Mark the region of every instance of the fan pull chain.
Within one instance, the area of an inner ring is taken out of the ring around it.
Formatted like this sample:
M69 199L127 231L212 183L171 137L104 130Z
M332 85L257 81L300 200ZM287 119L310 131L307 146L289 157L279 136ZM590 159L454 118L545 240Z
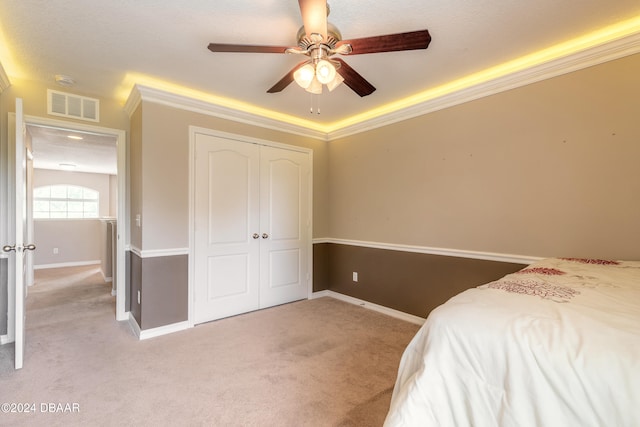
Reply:
M314 112L314 106L315 108L316 112L319 116L321 114L319 105L318 98L316 95L312 94L310 96L310 114L313 114Z

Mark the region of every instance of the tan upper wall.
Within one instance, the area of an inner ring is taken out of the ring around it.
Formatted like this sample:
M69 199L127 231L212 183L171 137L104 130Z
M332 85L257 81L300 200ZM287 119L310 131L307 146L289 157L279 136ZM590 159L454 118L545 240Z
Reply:
M3 102L6 106L6 112L11 112L15 111L15 106L14 102L15 98L22 98L24 114L41 117L45 117L72 122L125 130L129 130L129 119L121 104L112 99L100 97L90 94L78 92L70 88L65 88L54 85L46 85L41 82L11 78L12 85L2 93ZM100 122L95 122L60 117L47 115L47 89L52 89L52 90L100 99Z
M640 108L640 55L636 55L328 143L143 101L130 125L139 127L139 147L130 147L132 207L131 243L144 250L188 247L188 125L194 125L314 149L314 236L536 256L587 256L640 259L640 227L637 220L640 216L640 168L635 167L640 157L640 122L636 119ZM46 85L17 81L0 96L3 128L15 97L23 97L27 115L46 116ZM101 126L129 130L129 119L115 101L101 100ZM144 230L135 231L135 211L143 215ZM2 133L2 158L6 166L6 127Z
M329 144L329 236L335 238L534 256L568 256L640 259L640 55L635 55L367 132L333 141Z
M189 126L196 126L270 141L313 149L313 206L313 236L326 236L328 229L328 221L326 211L328 197L327 188L327 143L314 139L262 128L144 101L142 101L142 127L141 184L142 236L141 249L148 250L182 248L188 247L189 241L188 229L189 223ZM135 212L132 211L132 238L133 234ZM132 165L131 173L134 178L137 173ZM132 206L136 205L132 198Z
M127 194L129 198L128 205L129 209L128 213L129 219L129 238L128 242L135 248L142 249L142 229L136 225L136 215L140 213L141 217L143 213L142 206L142 106L140 105L133 113L131 117L130 128L130 135L128 149L128 158L127 162L128 168L129 185Z

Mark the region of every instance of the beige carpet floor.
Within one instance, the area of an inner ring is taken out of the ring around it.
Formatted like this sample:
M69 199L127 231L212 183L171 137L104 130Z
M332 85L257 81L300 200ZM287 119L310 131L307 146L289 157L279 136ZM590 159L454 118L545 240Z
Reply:
M27 341L24 368L14 372L12 344L0 347L0 403L29 404L35 413L0 413L0 425L23 426L121 425L222 426L380 426L384 421L402 352L419 327L412 324L330 298L301 301L201 325L188 330L139 342L127 323L114 321L115 300L110 295L110 284L104 283L95 267L76 267L67 269L37 270L36 285L30 288L27 306ZM80 412L51 412L66 408Z

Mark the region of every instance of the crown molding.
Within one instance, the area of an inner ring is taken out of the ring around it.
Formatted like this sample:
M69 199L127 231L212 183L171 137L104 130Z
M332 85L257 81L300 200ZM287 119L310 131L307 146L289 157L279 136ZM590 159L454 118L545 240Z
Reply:
M125 105L125 110L130 116L141 101L150 102L197 113L251 125L326 141L327 139L327 132L315 130L302 126L223 106L209 102L185 96L142 85L136 84L133 89Z
M338 123L332 130L328 124L326 129L311 129L305 126L250 113L236 109L138 84L134 86L124 108L130 117L142 101L150 102L251 125L326 141L330 141L400 122L440 110L569 73L635 54L640 53L640 31L630 35L557 58L508 74L415 103L406 107L372 117L359 120L354 116L355 123L342 126Z
M134 85L127 99L123 108L128 115L130 119L138 107L142 101L142 97L140 92L138 89L138 85Z
M611 42L590 48L488 81L415 104L405 108L367 120L360 121L354 124L337 129L328 133L327 138L330 141L392 124L485 97L576 71L634 54L640 53L640 32Z
M0 93L1 93L9 87L11 86L11 83L1 63L0 64Z

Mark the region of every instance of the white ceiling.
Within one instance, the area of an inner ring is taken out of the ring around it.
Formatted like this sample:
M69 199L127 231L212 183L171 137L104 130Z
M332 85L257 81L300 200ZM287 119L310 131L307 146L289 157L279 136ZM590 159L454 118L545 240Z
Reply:
M114 136L83 132L66 130L48 127L29 125L27 129L31 137L34 168L39 169L65 170L75 172L84 172L117 175L117 142ZM80 137L82 140L69 138L69 136Z
M342 58L378 89L372 95L361 98L344 85L316 99L322 114L310 116L311 96L293 83L279 94L266 94L267 90L301 60L298 56L270 54L212 53L206 48L209 42L293 46L301 20L297 2L293 0L237 0L231 1L197 0L123 0L117 1L91 0L0 0L0 43L3 36L8 49L0 51L0 60L9 76L52 82L55 74L69 75L77 81L73 93L119 98L123 103L132 83L126 76L141 75L292 116L328 123L356 115L478 71L566 41L620 21L640 16L640 0L532 0L332 0L329 20L340 29L344 39L429 29L433 42L427 50L370 54Z
M344 85L315 98L313 104L322 114L309 114L312 97L294 83L278 94L266 94L267 90L301 60L297 56L273 54L212 53L206 48L209 42L268 45L296 45L296 32L302 23L297 2L293 0L239 0L222 2L210 0L122 0L117 2L100 0L0 0L0 62L9 78L21 78L53 84L55 74L70 75L76 82L75 87L66 90L84 95L115 98L124 103L134 83L163 82L256 106L277 113L325 124L358 115L454 80L640 15L640 0L539 0L535 1L495 0L332 0L329 21L336 25L346 39L428 29L433 37L427 50L358 55L342 58L378 89L371 95L361 98ZM75 170L116 174L116 147L113 138L85 133L82 142L67 139L68 132L42 127L30 128L33 139L35 168L59 169L59 163L77 164Z

